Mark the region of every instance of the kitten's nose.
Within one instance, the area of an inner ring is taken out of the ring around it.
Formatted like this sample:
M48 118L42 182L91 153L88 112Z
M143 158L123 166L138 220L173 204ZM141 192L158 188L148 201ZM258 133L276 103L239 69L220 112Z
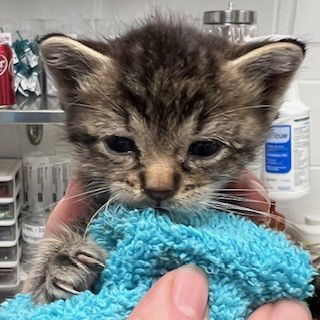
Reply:
M149 189L145 189L146 194L153 200L157 201L161 201L166 200L170 198L172 198L175 193L175 190L163 190Z

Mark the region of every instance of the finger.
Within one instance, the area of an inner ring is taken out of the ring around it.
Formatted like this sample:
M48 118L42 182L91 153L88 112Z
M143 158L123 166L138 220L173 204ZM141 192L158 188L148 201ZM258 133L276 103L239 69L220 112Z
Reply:
M198 268L191 266L185 266L170 272L157 281L131 314L127 320L161 320L165 319L186 320L203 320L205 316L208 297L208 283L205 274Z
M262 213L270 213L271 202L269 198L266 190L261 182L257 180L248 180L247 183L246 188L249 189L248 193L246 197L248 200L245 199L241 204L241 205L253 210L261 212L261 215L257 212L256 220L267 224L271 222L271 218Z
M77 220L90 212L89 207L87 202L80 197L83 192L80 182L76 180L74 180L69 183L65 195L57 204L53 210L50 214L46 225L45 236L48 236L52 232L59 226L63 224L70 225Z
M263 181L260 180L249 171L245 171L239 178L237 182L233 183L230 187L236 189L244 189L246 192L239 192L238 195L247 199L240 202L240 206L251 209L261 212L261 214L253 212L252 220L258 223L262 223L274 229L281 231L285 230L285 217L280 213L276 210L276 206L274 201L270 201L270 199L267 192L267 188ZM237 194L237 191L234 192Z
M240 176L237 181L232 184L231 187L239 190L244 189L244 192L239 192L235 191L240 197L243 193L243 197L249 200L256 200L256 202L246 202L245 199L243 203L250 208L261 211L269 211L270 205L270 200L268 195L267 188L264 183L260 180L252 173L248 171L244 171Z
M252 213L254 216L251 218L257 222L269 224L272 218L267 216L263 214L264 213L270 213L271 202L268 195L266 187L262 181L261 181L250 172L245 170L240 176L236 182L232 183L229 187L233 189L239 189L233 193L239 197L243 197L243 201L236 203L239 205L246 208L254 210ZM255 210L263 213L261 214L257 213L255 215Z
M267 304L257 309L247 320L294 320L312 320L312 317L310 311L304 303L297 301L286 300L282 300L271 304Z

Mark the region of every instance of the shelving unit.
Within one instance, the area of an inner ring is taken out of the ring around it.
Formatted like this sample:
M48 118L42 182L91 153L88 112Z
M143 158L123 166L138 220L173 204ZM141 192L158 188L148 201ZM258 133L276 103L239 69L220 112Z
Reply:
M64 123L65 117L64 111L60 107L58 99L53 97L44 97L36 99L23 101L24 103L14 105L12 108L4 109L0 109L0 124L59 124Z
M19 243L20 233L20 228L18 218L21 210L22 196L22 164L21 160L13 159L1 159L0 164L0 291L16 290L20 283L20 268L21 248Z

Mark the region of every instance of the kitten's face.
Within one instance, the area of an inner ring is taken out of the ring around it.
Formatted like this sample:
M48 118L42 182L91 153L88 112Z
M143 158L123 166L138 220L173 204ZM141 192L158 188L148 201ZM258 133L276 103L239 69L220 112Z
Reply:
M131 32L107 45L92 43L85 45L70 39L56 36L46 39L41 46L43 56L57 83L67 115L69 137L76 145L80 160L80 173L89 189L106 186L113 200L135 207L164 207L172 210L185 211L213 205L217 193L251 161L265 138L269 127L277 112L276 103L303 58L303 45L295 42L261 43L238 47L234 47L220 39L214 39L191 29L156 23Z

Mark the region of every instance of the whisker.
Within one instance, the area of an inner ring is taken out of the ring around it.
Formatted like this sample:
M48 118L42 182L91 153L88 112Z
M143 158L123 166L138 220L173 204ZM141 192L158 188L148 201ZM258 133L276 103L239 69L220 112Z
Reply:
M90 196L85 196L81 198L74 201L74 203L80 202L84 201L84 200L89 198L93 198L98 195L101 194L107 193L109 190L110 189L106 188L105 189L98 192L96 192L92 194L88 195Z
M106 208L107 211L110 205L115 199L116 197L114 196L109 198L107 203L101 208L94 213L90 219L87 225L86 229L83 236L84 239L87 235L88 230L93 221L100 212L100 211L102 208Z
M259 191L259 189L249 188L219 188L221 189L217 188L214 188L213 191L226 192L235 192L237 191L242 192L255 191Z
M302 235L298 228L295 226L294 222L293 222L286 218L281 216L261 211L248 208L237 205L235 205L218 201L219 202L215 202L208 204L211 208L213 205L216 209L220 210L234 213L245 216L252 217L259 215L265 216L288 225L293 229L300 235Z
M254 199L251 199L239 196L240 197L234 196L225 196L221 195L217 194L219 195L214 195L214 199L224 200L228 200L241 202L252 203L259 203L264 204L269 203L266 201Z
M80 197L84 195L86 195L94 193L94 192L106 189L110 189L106 186L99 188L88 191L81 193L66 197L65 199L68 200L75 198Z

